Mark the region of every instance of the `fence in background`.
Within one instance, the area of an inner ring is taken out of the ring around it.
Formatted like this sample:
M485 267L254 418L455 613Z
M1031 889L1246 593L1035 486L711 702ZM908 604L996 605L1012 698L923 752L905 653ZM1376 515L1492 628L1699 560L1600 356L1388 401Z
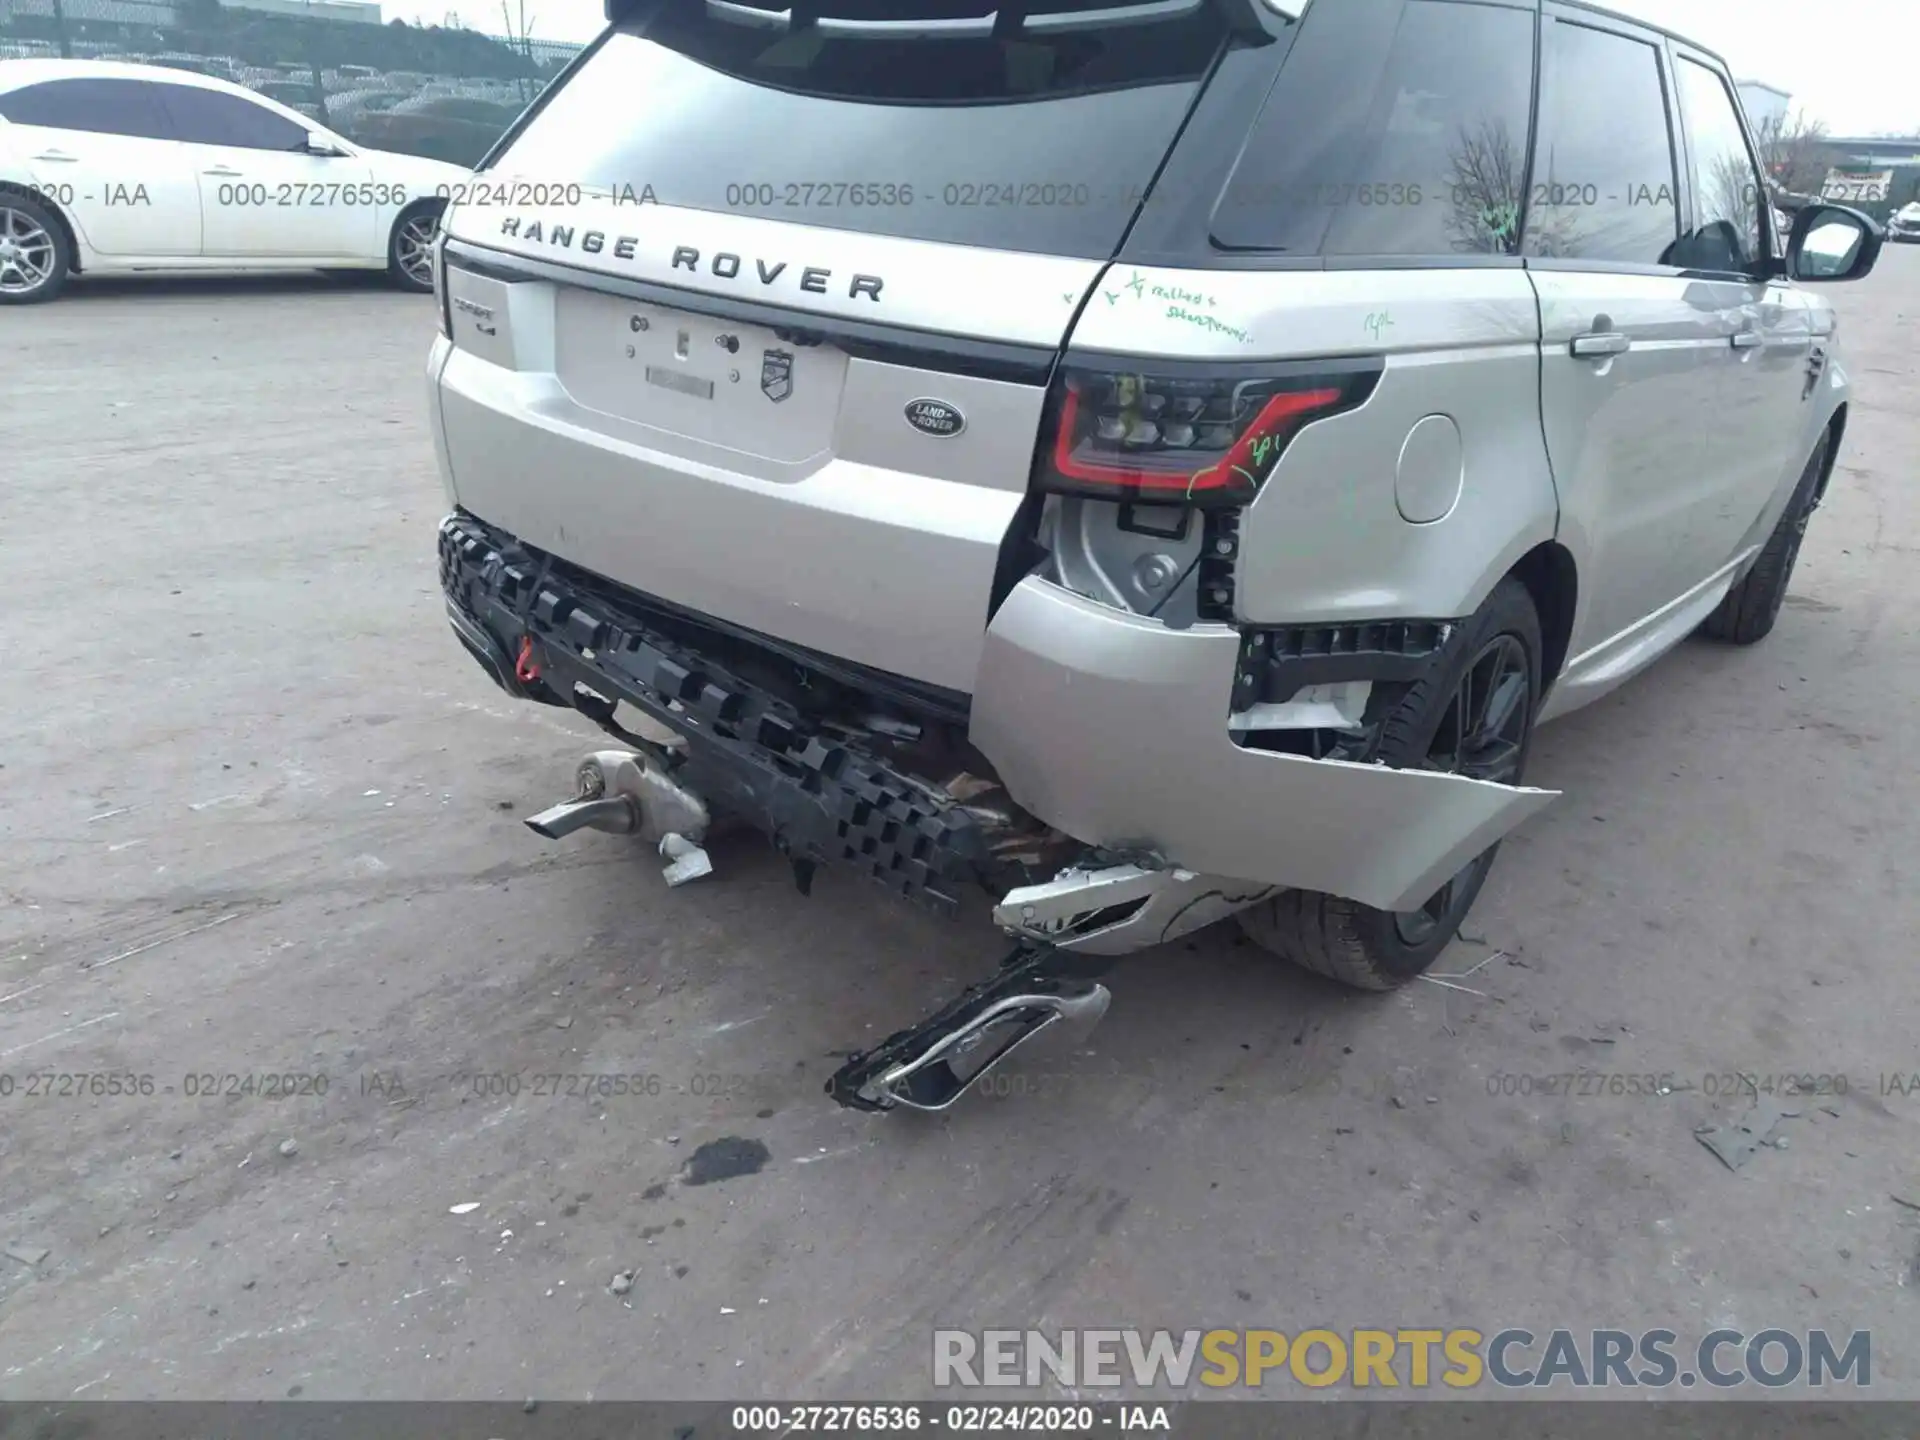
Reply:
M582 47L575 44L487 34L462 28L381 23L379 6L357 0L6 0L0 0L0 59L36 56L118 60L194 71L237 82L293 107L359 143L472 166L505 128Z

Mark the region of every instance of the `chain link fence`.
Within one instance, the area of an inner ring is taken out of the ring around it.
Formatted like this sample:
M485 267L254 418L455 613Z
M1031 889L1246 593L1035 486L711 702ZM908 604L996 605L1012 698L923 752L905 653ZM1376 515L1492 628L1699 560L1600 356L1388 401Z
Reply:
M55 57L125 61L193 71L239 83L302 112L348 138L371 147L421 155L465 166L476 164L504 129L583 47L575 44L487 34L463 28L382 23L378 4L345 0L0 0L0 58Z

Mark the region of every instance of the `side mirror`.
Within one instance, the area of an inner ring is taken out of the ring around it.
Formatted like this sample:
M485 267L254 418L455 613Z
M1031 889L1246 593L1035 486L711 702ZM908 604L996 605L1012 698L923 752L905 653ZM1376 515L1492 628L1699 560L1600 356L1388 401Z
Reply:
M1787 270L1792 279L1814 282L1850 281L1865 277L1874 267L1883 242L1879 227L1869 216L1853 208L1816 202L1801 209L1795 217L1787 255Z
M306 154L327 157L341 157L344 153L333 140L318 132L308 132L303 149Z

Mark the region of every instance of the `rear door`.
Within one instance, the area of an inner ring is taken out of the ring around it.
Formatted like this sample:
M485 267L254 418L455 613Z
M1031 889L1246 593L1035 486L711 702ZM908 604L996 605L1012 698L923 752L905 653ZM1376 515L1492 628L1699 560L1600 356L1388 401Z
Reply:
M150 83L118 77L77 77L32 84L0 95L0 115L6 118L8 145L27 166L37 185L71 218L87 244L99 254L116 258L193 256L198 253L201 236L199 199L191 168Z
M1684 260L1716 285L1731 348L1720 370L1717 405L1708 421L1721 441L1717 496L1697 518L1697 571L1702 578L1723 566L1746 539L1779 487L1795 480L1806 458L1801 441L1806 430L1805 375L1812 342L1809 311L1783 277L1772 276L1771 209L1733 90L1715 61L1675 46L1675 70L1688 156L1690 215L1682 245Z
M1118 244L1228 36L1215 6L1034 4L996 17L990 4L947 4L943 21L900 21L855 0L815 7L642 5L523 120L496 162L448 213L448 278L456 347L439 376L449 478L461 506L574 563L663 599L784 640L958 690L971 689L1003 538L1024 501L1051 365L1074 314Z
M1667 98L1672 82L1662 37L1579 9L1557 14L1549 7L1543 54L1542 95L1522 244L1542 311L1542 420L1561 505L1561 537L1575 555L1581 581L1569 654L1576 661L1675 600L1700 579L1700 519L1722 501L1729 462L1717 410L1731 358L1727 286L1689 273L1680 262L1681 192Z

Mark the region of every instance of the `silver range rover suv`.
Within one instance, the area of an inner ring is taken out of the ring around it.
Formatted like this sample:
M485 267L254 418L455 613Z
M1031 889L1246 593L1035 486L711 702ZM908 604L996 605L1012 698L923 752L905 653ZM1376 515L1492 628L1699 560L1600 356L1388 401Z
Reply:
M1724 64L1691 42L1566 0L795 0L791 0L608 0L608 29L513 127L443 223L429 406L451 513L440 532L440 574L457 636L510 694L582 711L623 742L581 762L572 798L528 822L550 837L586 826L658 839L680 875L699 872L707 824L727 813L769 835L805 890L819 864L844 865L942 913L982 886L1016 946L998 973L847 1064L827 1088L849 1106L942 1108L983 1068L1053 1021L1097 1018L1111 960L1231 916L1273 952L1360 988L1388 989L1420 973L1456 932L1504 837L1555 798L1523 784L1533 727L1596 699L1694 632L1742 645L1769 632L1845 432L1850 388L1817 285L1867 274L1881 235L1858 211L1812 204L1782 237Z

